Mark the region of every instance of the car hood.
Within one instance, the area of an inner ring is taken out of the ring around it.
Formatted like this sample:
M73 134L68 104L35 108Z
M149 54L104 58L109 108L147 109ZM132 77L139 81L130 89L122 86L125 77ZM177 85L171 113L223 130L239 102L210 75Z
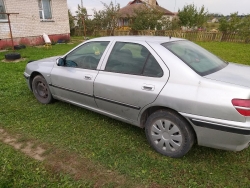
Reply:
M30 63L36 64L37 63L41 64L42 63L44 65L48 64L46 65L50 66L48 65L53 65L59 57L62 57L60 56L56 56L52 57L39 60L33 61Z
M238 64L233 63L229 63L225 68L212 74L205 76L205 78L206 78L219 81L233 84L248 87L250 87L250 66Z

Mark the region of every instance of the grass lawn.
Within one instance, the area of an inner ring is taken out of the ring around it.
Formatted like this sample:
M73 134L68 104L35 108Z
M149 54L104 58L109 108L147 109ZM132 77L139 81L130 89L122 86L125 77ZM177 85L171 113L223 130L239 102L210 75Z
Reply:
M250 187L250 148L240 152L230 152L195 146L186 156L180 159L173 159L165 157L157 153L149 147L145 137L144 130L109 118L87 110L62 102L56 102L50 105L43 105L39 103L28 89L23 76L24 69L27 61L39 59L46 57L63 54L77 44L63 44L56 45L51 49L29 47L20 51L22 57L27 58L24 62L14 63L6 63L0 62L0 127L14 134L18 134L27 139L36 140L42 143L74 153L93 162L101 165L110 172L117 172L129 181L133 181L144 186L157 187ZM24 176L31 180L30 184L25 184L27 188L36 186L31 179L36 179L47 187L53 187L53 185L64 185L67 181L71 187L77 187L79 182L74 182L66 175L59 176L51 174L43 165L28 158L4 145L0 144L0 182L2 179L8 182L8 174L14 174L15 181L21 185L21 181ZM198 44L206 48L225 60L250 65L250 45L246 44L207 42L199 42ZM4 173L2 165L9 166L8 173ZM37 168L42 170L44 173L37 176ZM4 51L0 55L0 61L4 59ZM24 166L26 163L31 165Z
M66 188L71 187L78 187L82 186L87 187L93 187L93 183L89 182L81 180L82 181L76 181L68 175L62 174L54 174L45 168L45 166L41 163L31 159L17 152L12 148L1 143L0 144L0 188L23 187L62 187Z

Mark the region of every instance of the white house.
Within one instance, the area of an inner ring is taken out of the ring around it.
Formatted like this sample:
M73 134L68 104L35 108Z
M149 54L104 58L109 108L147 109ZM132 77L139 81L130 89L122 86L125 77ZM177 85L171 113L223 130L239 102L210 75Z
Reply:
M44 42L42 36L44 32L49 36L51 40L56 41L60 39L65 40L70 39L70 32L68 15L67 0L4 0L0 0L0 13L20 13L18 14L11 14L10 17L11 24L14 41L15 45L19 44L34 45L43 44ZM10 33L8 22L7 15L0 14L0 49L11 46Z

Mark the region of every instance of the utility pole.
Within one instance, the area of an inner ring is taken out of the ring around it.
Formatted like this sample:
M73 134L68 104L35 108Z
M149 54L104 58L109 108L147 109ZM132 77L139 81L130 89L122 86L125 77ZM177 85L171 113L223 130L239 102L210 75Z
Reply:
M86 40L86 28L85 21L85 17L83 14L81 17L82 21L82 23L84 30L84 36ZM81 14L83 10L83 0L81 0ZM86 15L87 17L92 15Z
M82 24L84 28L84 35L86 39L86 28L85 21L85 17L83 14L81 20L82 18ZM81 11L83 11L83 0L81 0Z
M12 48L14 51L14 44L12 32L10 19L10 15L12 14L16 14L16 15L20 13L0 13L1 14L7 15L8 19L8 21L4 23L8 23L9 25L10 34L12 43Z

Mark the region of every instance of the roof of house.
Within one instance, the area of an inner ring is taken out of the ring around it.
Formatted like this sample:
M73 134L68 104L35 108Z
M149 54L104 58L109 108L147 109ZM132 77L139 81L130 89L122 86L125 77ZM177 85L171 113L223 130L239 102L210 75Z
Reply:
M135 0L130 2L127 4L128 5L124 7L119 10L119 16L122 17L131 17L135 16L135 12L134 10L142 8L145 8L146 4L143 2L139 0ZM160 6L159 5L157 1L155 6L151 6L152 8L156 8L158 10L162 12L166 15L173 15L175 14L166 9ZM150 6L149 4L148 6Z

